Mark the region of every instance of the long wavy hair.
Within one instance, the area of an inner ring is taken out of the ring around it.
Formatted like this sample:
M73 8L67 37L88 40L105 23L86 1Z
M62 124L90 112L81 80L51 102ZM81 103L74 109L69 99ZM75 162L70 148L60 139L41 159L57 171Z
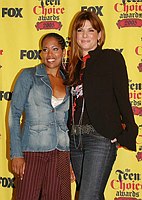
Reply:
M98 34L101 30L101 37L98 42L98 45L102 48L103 45L105 41L105 31L104 26L101 20L95 12L87 11L80 11L75 15L71 24L70 30L71 38L71 47L69 60L68 71L68 78L65 84L68 85L72 85L70 86L77 84L79 80L79 76L81 68L80 64L78 64L78 62L83 60L81 58L82 56L82 52L80 48L77 43L77 32L78 28L82 27L87 19L91 24L94 29L97 30Z

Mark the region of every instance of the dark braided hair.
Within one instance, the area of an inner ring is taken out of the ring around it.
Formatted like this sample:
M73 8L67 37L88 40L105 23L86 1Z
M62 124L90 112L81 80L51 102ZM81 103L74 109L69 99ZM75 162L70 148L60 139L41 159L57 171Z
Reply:
M61 46L62 50L65 49L66 44L64 38L60 35L56 33L49 33L47 34L46 34L41 38L41 42L40 43L42 48L44 40L47 38L53 37L54 38L58 40L58 42Z
M42 50L44 40L48 38L53 38L57 39L58 43L61 45L61 49L64 50L66 46L66 44L64 38L60 35L56 33L49 33L44 35L43 35L40 40L39 43L40 41L40 50L41 48ZM66 77L67 75L67 73L63 65L63 64L62 62L60 69L64 74ZM39 52L39 59L41 59L40 54L41 50Z

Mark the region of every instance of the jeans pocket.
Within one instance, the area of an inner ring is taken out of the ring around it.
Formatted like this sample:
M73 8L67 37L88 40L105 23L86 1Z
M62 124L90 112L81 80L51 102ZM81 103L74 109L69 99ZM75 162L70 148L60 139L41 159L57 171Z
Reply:
M93 131L91 135L98 138L99 140L99 138L102 139L109 141L110 141L110 139L106 137L95 131L94 133Z

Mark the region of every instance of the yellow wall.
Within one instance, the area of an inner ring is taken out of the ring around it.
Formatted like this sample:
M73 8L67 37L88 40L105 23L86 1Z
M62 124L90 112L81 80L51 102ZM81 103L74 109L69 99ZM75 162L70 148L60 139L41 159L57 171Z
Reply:
M139 135L137 139L137 152L131 152L122 148L118 149L118 155L105 191L106 200L138 200L142 199L142 115L142 35L142 1L120 0L115 1L113 0L106 1L106 0L69 0L31 0L27 1L11 0L1 0L0 5L0 111L1 115L0 120L0 200L9 200L12 198L13 176L10 171L9 154L9 134L7 124L7 114L11 96L13 81L20 69L33 66L39 63L38 54L38 42L40 37L47 32L56 32L62 35L66 39L67 48L70 41L68 33L69 25L74 14L81 9L86 9L95 10L103 21L106 28L106 42L104 47L116 49L122 52L126 60L129 78L130 98L134 113L136 122L139 127ZM72 191L74 195L75 183L72 183ZM120 183L120 177L122 180Z

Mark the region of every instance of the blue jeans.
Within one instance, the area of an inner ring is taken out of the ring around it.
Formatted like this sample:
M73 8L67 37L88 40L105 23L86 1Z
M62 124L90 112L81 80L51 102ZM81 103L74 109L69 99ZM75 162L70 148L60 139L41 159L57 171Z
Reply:
M106 138L102 136L96 132L95 132L88 134L84 134L80 136L71 136L71 142L70 146L71 150L71 159L73 168L76 178L77 186L79 189L79 200L104 200L104 191L115 160L116 159L117 151L116 143L111 143L110 139Z

